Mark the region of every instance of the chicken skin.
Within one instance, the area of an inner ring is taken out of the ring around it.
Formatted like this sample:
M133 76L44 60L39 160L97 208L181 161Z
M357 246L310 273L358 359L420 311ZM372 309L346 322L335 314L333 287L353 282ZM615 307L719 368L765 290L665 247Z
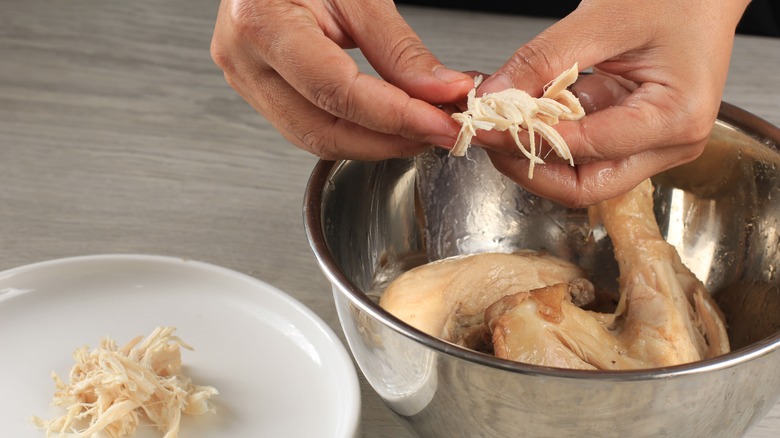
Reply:
M619 270L620 301L614 314L601 314L584 310L572 304L568 292L570 285L560 284L506 297L488 308L485 320L491 333L496 357L547 366L586 369L637 369L659 367L688 363L723 354L730 350L723 315L704 286L681 261L674 247L663 239L653 213L652 186L649 179L627 194L598 204L592 211L603 223L612 241Z

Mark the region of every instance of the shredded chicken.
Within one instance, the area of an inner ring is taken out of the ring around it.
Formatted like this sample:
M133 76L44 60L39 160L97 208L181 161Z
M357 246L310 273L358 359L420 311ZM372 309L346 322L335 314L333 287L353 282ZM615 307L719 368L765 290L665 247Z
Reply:
M530 161L529 178L533 178L534 165L544 163L536 144L536 134L547 141L557 155L574 165L573 158L568 146L562 137L552 126L563 120L578 120L585 116L585 112L578 99L567 88L576 81L578 74L578 65L576 64L546 86L542 97L534 98L524 91L512 88L476 97L476 89L483 79L479 75L475 80L475 86L467 95L467 111L451 115L462 126L450 155L463 157L478 129L487 131L491 130L508 131L519 149ZM528 133L528 146L524 145L520 137L522 130Z
M653 213L652 184L647 180L628 193L593 207L592 213L602 221L612 241L620 271L619 282L620 299L614 312L601 313L580 308L593 298L592 285L575 269L567 269L565 275L548 276L540 282L529 282L527 277L536 278L538 273L562 266L550 256L514 271L509 271L497 281L494 272L505 272L507 260L488 254L469 256L470 264L448 259L408 271L390 285L380 303L390 312L412 325L432 335L472 348L492 352L498 357L531 364L563 368L612 370L639 369L684 364L727 353L730 348L723 315L705 287L682 262L674 247L663 239ZM468 308L470 315L484 309L484 315L450 319L458 331L441 322L441 315L460 314ZM466 343L453 335L464 331L468 334Z
M190 379L182 374L180 348L193 349L173 334L175 329L171 327L158 327L145 339L137 337L120 349L110 337L103 338L98 347L90 352L87 347L78 348L73 354L76 363L70 371L70 382L66 385L55 372L51 374L57 388L52 404L67 408L67 414L51 420L44 420L39 417L32 417L33 424L46 431L46 437L90 438L101 432L112 438L119 438L135 433L141 416L145 416L164 434L164 438L177 438L182 414L197 415L215 411L209 399L218 393L214 387L194 385Z

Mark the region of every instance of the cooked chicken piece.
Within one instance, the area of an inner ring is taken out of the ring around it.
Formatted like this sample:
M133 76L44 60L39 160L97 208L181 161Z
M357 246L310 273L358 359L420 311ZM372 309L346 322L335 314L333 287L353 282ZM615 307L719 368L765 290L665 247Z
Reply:
M495 356L519 362L553 367L577 369L625 369L650 367L645 362L624 356L625 350L618 340L607 328L614 319L609 315L586 311L572 304L571 285L562 283L505 297L486 309L485 321L490 332Z
M545 91L542 97L534 98L524 91L512 88L476 97L476 89L482 81L482 76L475 77L475 87L469 93L467 99L467 110L461 113L452 114L452 118L461 124L461 129L450 155L463 157L477 130L492 130L509 132L520 151L530 160L529 178L533 178L533 172L535 164L544 164L536 145L536 134L547 141L557 155L574 165L572 154L564 140L552 126L563 120L579 120L586 114L578 99L567 88L575 82L578 76L578 65L576 64L545 87ZM521 131L528 133L528 147L522 142L520 136Z
M502 297L520 292L558 283L568 283L586 274L580 267L552 256L535 252L527 251L514 254L489 253L451 258L427 264L406 272L390 284L381 297L380 305L392 314L425 333L471 348L479 349L484 329L483 319L485 309Z
M585 369L635 369L676 365L713 357L730 351L723 316L704 286L681 261L674 247L664 241L654 218L651 183L647 180L627 194L601 203L592 210L603 222L612 240L620 271L620 300L615 314L603 314L586 311L572 304L568 285L561 284L504 298L487 309L485 320L491 333L496 356L538 365Z
M730 350L725 325L725 318L706 288L682 262L675 248L663 239L653 213L652 189L651 181L647 180L623 196L598 204L596 213L603 222L612 241L619 266L621 299L616 313L625 317L623 340L631 346L629 353L659 365L685 363L724 354Z

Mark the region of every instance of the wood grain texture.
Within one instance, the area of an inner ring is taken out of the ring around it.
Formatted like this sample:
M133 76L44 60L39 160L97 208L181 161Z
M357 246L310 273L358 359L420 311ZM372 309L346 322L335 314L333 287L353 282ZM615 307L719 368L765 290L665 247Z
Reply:
M213 263L258 277L297 297L341 334L327 282L309 250L301 219L302 195L315 158L291 146L230 89L210 57L209 46L218 2L214 0L50 1L0 0L0 229L0 269L66 256L106 253L147 253L185 257ZM502 64L517 47L550 24L550 20L405 8L401 11L442 62L455 69L491 71ZM780 40L739 36L735 45L733 61L724 99L780 126ZM364 437L412 437L362 380ZM780 436L780 404L748 437L766 438ZM364 71L371 69L358 52L354 54Z

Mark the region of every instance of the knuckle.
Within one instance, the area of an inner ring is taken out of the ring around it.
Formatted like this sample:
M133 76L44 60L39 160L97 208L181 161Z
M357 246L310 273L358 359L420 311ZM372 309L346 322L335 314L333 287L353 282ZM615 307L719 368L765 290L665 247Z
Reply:
M678 159L676 164L681 164L689 162L694 160L698 158L703 152L706 146L706 142L702 141L690 146L684 147L682 151L680 151L680 158Z
M423 43L418 39L412 36L406 36L396 41L394 46L391 51L391 57L394 61L394 68L399 69L405 68L407 66L415 63L419 59L428 57L430 53Z
M709 136L714 126L714 119L706 116L698 116L694 115L686 124L686 129L684 130L682 139L685 144L703 144Z
M409 97L387 106L387 110L382 114L381 121L373 127L377 130L387 133L399 135L409 139L420 140L419 135L412 129L413 123L410 119L410 114L414 114L415 110L411 109L412 101ZM368 120L358 120L358 123L364 124ZM386 83L382 86L388 86Z
M330 128L319 127L306 130L298 137L299 141L303 148L323 160L334 160L339 158L339 154L337 150L337 146L333 140Z
M350 91L351 87L343 82L332 82L321 86L313 90L313 102L320 108L338 118L345 118L352 121L355 112Z
M238 0L234 2L230 8L228 14L230 23L236 35L241 36L249 35L256 30L258 26L264 21L259 19L259 13L254 2Z
M557 51L556 47L543 38L540 37L522 46L522 47L515 52L506 65L507 70L512 77L523 77L525 80L530 79L542 86L554 76L552 60L557 56Z
M693 96L680 92L681 96L676 101L678 110L666 112L671 116L666 118L666 125L669 132L674 132L679 144L686 145L696 145L705 143L714 127L715 121L717 117L718 103L710 104L708 99L700 96Z
M576 143L577 147L572 150L573 157L575 162L579 162L597 160L602 160L606 158L605 152L601 151L599 147L595 142L591 134L593 131L587 117L579 121L579 130L576 137Z
M225 0L220 8L210 46L210 54L215 64L227 73L233 74L236 70L236 54L243 42L257 40L257 36L264 21L260 15L259 6L254 2L243 0Z
M236 68L230 53L216 36L212 40L210 51L211 57L214 63L227 75L231 75L235 73Z
M263 52L269 51L280 45L279 40L285 37L285 32L280 32L275 29L282 29L289 27L289 23L294 19L294 12L282 7L270 5L260 1L236 0L227 10L226 26L229 30L229 37L239 44L249 44Z

